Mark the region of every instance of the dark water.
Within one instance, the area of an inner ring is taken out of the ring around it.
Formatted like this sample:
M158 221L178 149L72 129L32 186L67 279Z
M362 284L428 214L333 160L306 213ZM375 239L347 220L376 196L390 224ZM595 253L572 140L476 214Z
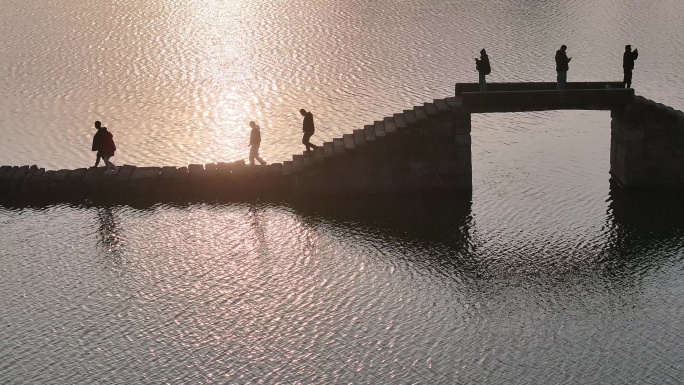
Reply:
M151 206L56 205L45 207L0 207L0 383L44 383L302 383L415 383L560 384L609 383L680 384L684 357L684 207L679 192L625 193L609 183L610 117L607 112L543 112L473 116L473 197L320 201L159 204ZM262 154L276 161L298 150L299 107L315 105L319 140L330 138L391 113L451 93L454 81L475 80L473 57L486 45L493 63L492 81L554 81L552 57L559 44L567 44L572 61L569 80L620 79L620 56L627 41L641 50L633 81L638 93L681 109L683 5L676 1L441 2L413 1L258 2L154 1L142 3L90 0L51 5L35 1L0 1L0 85L0 164L34 163L53 168L78 167L93 161L88 150L92 121L98 116L111 127L120 149L115 162L159 165L235 159L246 156L247 121L255 115L265 128Z

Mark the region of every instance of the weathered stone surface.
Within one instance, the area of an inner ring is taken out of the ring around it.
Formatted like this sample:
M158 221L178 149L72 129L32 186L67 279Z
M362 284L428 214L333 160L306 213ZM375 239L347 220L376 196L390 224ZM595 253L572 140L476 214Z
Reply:
M450 110L448 105L444 99L435 99L434 102L435 105L440 112L445 112Z
M375 128L373 125L365 125L363 131L364 129L364 134L366 142L366 143L370 144L375 143L376 139Z
M394 118L390 117L386 117L383 119L383 123L385 130L386 134L393 134L397 132L397 129L395 123Z
M454 143L458 145L463 145L470 146L472 142L470 134L457 134L456 136L455 134L455 139Z
M354 135L350 134L343 134L343 138L345 149L346 150L348 151L353 150L357 147L355 147Z
M326 158L330 158L334 157L335 153L335 149L334 144L333 142L324 142L323 146L324 152L324 157Z
M137 166L129 165L123 165L116 173L114 177L114 182L118 184L121 183L125 183L131 176L135 170Z
M367 145L365 137L365 134L363 129L357 129L353 130L353 135L355 147L362 148L366 146Z
M403 113L394 113L393 116L397 130L400 131L407 128L407 125L406 118Z
M86 171L83 177L83 183L89 186L93 186L99 183L101 177L104 173L106 171L106 167L89 167Z
M172 179L177 169L177 167L173 166L165 166L161 168L160 174L159 176L161 180L168 180Z
M298 173L303 171L304 169L304 155L293 155L292 168L293 173Z
M383 138L386 136L386 132L383 121L374 121L374 126L376 138Z
M324 148L320 146L313 151L313 159L314 163L321 163L325 161L324 150Z
M5 165L0 167L0 180L2 180L4 173L5 173L11 169L13 168L10 166Z
M436 106L432 103L424 103L424 107L426 112L428 116L433 115L437 115L439 112Z
M75 184L80 183L82 182L86 174L88 169L84 168L81 168L70 171L66 178L66 182L71 184Z
M268 164L269 169L269 173L274 175L278 176L283 174L283 164L281 163L273 163L269 165Z
M302 166L304 170L306 170L310 169L313 165L313 156L311 155L303 155L302 162Z
M418 106L414 107L414 110L418 121L422 120L426 120L428 119L428 115L426 110L424 106Z
M415 111L411 110L403 110L403 114L405 117L406 122L408 126L410 126L417 123L417 117Z
M283 164L283 174L284 176L288 176L292 175L293 171L293 161L284 161Z
M344 140L341 138L335 138L334 137L333 142L335 149L335 153L338 155L344 154L345 153L345 149Z

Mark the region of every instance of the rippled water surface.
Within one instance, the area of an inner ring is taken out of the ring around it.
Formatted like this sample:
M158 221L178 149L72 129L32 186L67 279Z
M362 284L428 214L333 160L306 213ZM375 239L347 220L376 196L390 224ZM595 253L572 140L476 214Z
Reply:
M138 207L84 204L0 208L0 383L330 383L677 384L684 375L684 207L677 193L628 194L609 184L610 113L572 112L473 115L473 198L294 202L195 203ZM175 165L240 159L246 157L249 119L263 126L262 154L270 161L281 161L301 149L299 107L313 110L317 120L316 141L323 141L414 105L452 94L455 81L476 81L473 58L485 46L494 66L490 81L554 81L553 52L565 43L572 58L569 80L620 80L623 45L631 42L640 52L633 78L637 93L682 110L684 3L673 1L383 1L104 1L98 0L50 2L2 0L0 4L0 158L2 164L36 164L49 168L84 167L95 160L89 149L94 119L103 120L117 140L116 164Z

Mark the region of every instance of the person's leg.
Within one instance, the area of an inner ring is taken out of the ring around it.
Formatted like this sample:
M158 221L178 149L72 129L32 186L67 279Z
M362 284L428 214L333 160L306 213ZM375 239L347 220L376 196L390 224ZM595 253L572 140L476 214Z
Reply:
M101 157L99 153L99 151L96 156L96 160L95 165L94 167L98 167L99 163L100 163Z
M306 148L306 152L311 151L310 148L315 148L317 147L312 144L311 144L309 140L310 138L313 134L311 133L305 133L302 142Z
M256 150L255 152L255 147L254 145L250 147L249 158L249 164L253 166L255 164L254 162Z
M558 71L557 74L557 90L564 90L565 88L567 76L567 71Z
M486 76L481 72L479 72L479 91L482 92L486 92Z
M255 158L259 161L261 165L266 165L267 163L260 157L261 156L257 154L257 156Z
M624 78L625 88L631 88L632 76L632 70L625 70Z
M115 165L110 160L110 156L102 156L102 158L104 161L106 165L108 173L109 172L114 172L115 170Z

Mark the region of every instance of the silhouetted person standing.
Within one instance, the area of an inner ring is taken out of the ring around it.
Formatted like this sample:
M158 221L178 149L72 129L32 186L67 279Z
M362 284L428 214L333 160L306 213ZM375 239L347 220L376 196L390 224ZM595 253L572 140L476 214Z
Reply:
M484 93L487 89L486 82L486 75L489 75L491 72L491 68L488 56L484 48L480 52L480 59L475 58L476 64L476 68L479 73L479 91Z
M259 149L261 140L260 127L254 121L250 121L249 124L252 129L250 134L250 138L249 147L250 145L249 161L250 165L255 166L254 159L258 160L261 165L265 165L266 163L259 155Z
M561 90L565 89L566 82L567 78L567 72L569 69L569 65L568 65L572 58L568 58L566 53L567 45L562 45L558 51L556 51L555 57L557 76L557 90Z
M304 116L303 123L303 133L304 133L303 137L302 142L305 145L307 153L311 151L310 148L316 149L318 146L311 144L309 140L315 131L313 118L313 114L310 112L308 112L304 109L300 109L301 116Z
M108 131L106 127L102 126L100 122L96 120L95 125L98 130L93 139L92 151L97 151L96 168L101 157L104 161L107 168L107 172L113 173L115 170L115 165L109 159L114 156L116 148L115 144L113 140L113 135Z
M632 72L634 67L634 63L638 56L638 49L631 50L631 45L625 45L625 51L623 55L623 67L624 75L623 82L625 88L631 88L632 76Z

